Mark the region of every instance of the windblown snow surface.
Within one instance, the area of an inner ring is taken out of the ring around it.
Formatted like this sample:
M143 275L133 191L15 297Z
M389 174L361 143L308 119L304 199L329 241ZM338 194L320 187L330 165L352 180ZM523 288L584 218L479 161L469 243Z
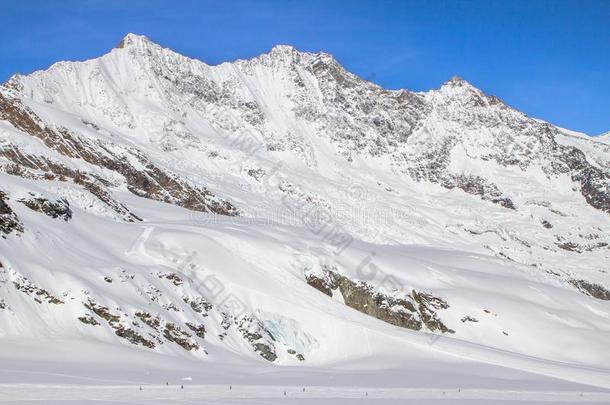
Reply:
M16 75L0 87L0 264L0 402L78 403L333 404L467 404L610 403L610 250L609 145L525 116L457 78L427 93L385 90L347 73L329 54L302 53L284 45L254 59L212 66L182 56L131 33L116 48L96 60L61 63L27 76Z

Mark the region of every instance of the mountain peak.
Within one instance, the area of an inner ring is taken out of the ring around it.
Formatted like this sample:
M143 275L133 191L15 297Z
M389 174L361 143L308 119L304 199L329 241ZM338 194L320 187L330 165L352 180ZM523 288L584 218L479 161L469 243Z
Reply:
M139 35L131 33L127 33L115 48L120 49L132 47L144 47L153 44L147 37L143 35Z
M274 46L271 50L268 55L273 59L280 60L284 60L288 61L299 60L302 55L297 49L290 45L284 45L280 44Z
M447 81L441 86L444 87L466 87L475 88L471 84L459 76L455 75L454 75Z
M291 54L295 53L299 53L294 47L290 45L278 44L273 47L271 51L272 53Z
M467 81L457 75L450 78L450 79L441 85L440 89L441 93L446 94L459 95L462 97L467 97L469 98L475 95L479 97L483 95L482 91Z

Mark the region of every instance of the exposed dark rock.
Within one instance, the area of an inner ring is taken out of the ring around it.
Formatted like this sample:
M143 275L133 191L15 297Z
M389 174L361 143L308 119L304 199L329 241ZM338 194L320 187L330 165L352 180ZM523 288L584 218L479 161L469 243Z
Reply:
M64 304L64 302L50 293L46 290L39 287L35 285L28 279L24 277L19 277L19 279L13 282L14 287L18 290L28 295L32 296L37 303L41 304L44 300L48 303L57 305Z
M158 331L160 326L160 320L158 316L153 317L152 315L146 312L136 312L135 315L137 317L143 322L155 330Z
M8 204L7 205L8 197L4 192L0 191L0 236L4 238L13 231L20 232L24 232L23 224L19 220L19 219Z
M482 199L502 206L511 209L517 209L510 198L504 195L496 185L481 177L467 174L455 174L449 172L450 156L452 148L456 145L456 140L452 138L447 138L437 144L433 145L418 158L413 166L409 167L407 171L413 179L420 181L424 180L439 184L446 188L451 189L457 188L462 190L467 193L478 196ZM405 156L403 158L408 161L412 161L411 157Z
M243 337L260 356L271 362L275 361L277 358L274 345L274 337L259 320L251 316L246 316L238 322L237 329L241 332Z
M414 290L408 295L390 295L375 291L374 287L364 282L352 280L332 270L326 269L316 274L306 274L307 283L332 298L334 290L340 292L346 305L361 312L394 325L420 331L423 326L432 331L440 331L444 333L454 333L453 329L447 328L439 318L436 311L448 308L448 304L439 298L427 293L418 292Z
M300 361L304 361L305 360L304 356L300 353L298 353L293 349L288 349L287 352L292 355L295 356L296 359Z
M553 226L549 221L545 220L544 221L543 219L542 224L545 228L549 229L553 228Z
M461 319L461 320L463 323L468 322L478 322L478 320L476 318L468 316L466 316Z
M121 324L121 316L114 314L106 307L98 304L90 298L87 303L83 303L85 307L107 322L110 327L114 330L116 335L136 345L141 345L148 348L155 348L154 342L145 338L134 330Z
M92 128L97 131L101 130L100 129L100 127L94 123L91 122L84 119L81 119L81 122L86 125Z
M577 253L589 252L601 249L608 249L608 243L599 241L599 242L590 243L586 244L580 244L570 241L565 241L565 238L556 235L556 239L560 242L555 245L564 250ZM598 235L579 235L584 239L593 240L598 238Z
M68 202L64 199L57 200L56 202L52 202L45 198L32 196L31 198L17 200L32 210L43 213L50 217L55 219L59 218L68 221L72 218L72 210L71 210Z
M317 276L312 274L306 276L306 281L310 286L315 288L321 292L331 297L332 297L332 288L331 290L332 283Z
M599 249L608 248L608 243L604 242L598 242L598 243L586 245L585 250L587 251L591 251Z
M202 314L202 316L207 316L207 312L209 312L214 306L205 299L206 298L201 297L197 297L191 298L187 297L183 297L184 302L190 305L191 308L196 312Z
M583 280L569 280L570 284L571 284L577 288L582 292L595 298L608 301L610 300L610 291L604 287L600 285Z
M413 289L411 295L418 304L418 311L424 323L429 330L434 331L439 331L445 333L456 333L444 325L442 321L438 318L437 311L440 310L449 308L449 305L443 300L428 293L418 292Z
M165 310L179 312L182 310L172 302L171 302L163 305L162 306Z
M124 327L123 325L119 325L115 330L115 334L120 337L127 340L131 343L137 345L141 345L148 348L155 348L154 342L145 338L132 329Z
M498 252L498 255L505 258L510 261L515 262L517 261L515 260L511 257L506 254L507 253L502 252Z
M572 170L572 180L580 183L580 191L588 204L600 210L610 213L610 174L602 171L588 162L583 152L573 147L563 146L561 158Z
M100 325L100 323L94 318L90 315L86 315L86 316L79 317L78 320L85 324L95 326Z
M175 286L179 286L183 284L183 281L178 274L174 273L159 273L158 272L157 277L166 279L172 282Z
M92 194L96 196L101 201L122 217L125 221L130 222L142 221L142 218L132 212L123 204L115 200L110 193L105 190L102 185L88 180L80 176L74 178L74 182L81 185Z
M233 323L232 317L228 314L225 312L221 312L222 319L221 322L221 326L224 330L228 330L231 326Z
M96 302L90 299L87 303L83 303L85 307L93 312L98 316L105 320L113 327L113 324L117 324L120 320L120 316L112 314L108 308L97 304Z
M448 176L440 183L445 187L451 189L456 187L470 194L479 196L484 200L490 201L503 207L515 210L516 208L511 199L502 195L502 193L496 185L487 181L481 177L469 175L460 175L456 176Z
M416 313L416 309L413 302L408 299L396 299L374 291L373 287L361 281L355 282L344 276L335 273L333 276L334 282L341 293L345 302L348 306L366 314L394 325L420 331L422 327L422 323Z
M204 339L205 337L206 330L204 325L202 324L197 324L186 322L186 326L194 332L196 336L200 337L200 338Z
M247 172L247 174L255 179L255 180L260 181L260 179L264 177L266 173L265 170L261 169L249 169Z
M166 323L163 332L163 336L168 340L177 344L187 351L197 350L199 348L198 344L194 342L190 339L191 335L184 331L176 325L172 323Z
M274 349L270 346L266 344L262 343L254 342L252 345L255 351L261 355L262 357L271 362L273 362L277 359L277 355L275 354Z
M563 242L565 243L560 243L556 244L558 247L564 250L572 252L581 253L582 253L582 247L579 245L573 242Z

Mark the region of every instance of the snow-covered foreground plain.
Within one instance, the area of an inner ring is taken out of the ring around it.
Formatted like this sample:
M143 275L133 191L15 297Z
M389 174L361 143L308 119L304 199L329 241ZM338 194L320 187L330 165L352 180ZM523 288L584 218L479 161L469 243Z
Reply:
M610 146L527 117L457 78L427 93L385 90L348 73L328 54L301 53L284 45L251 60L211 66L182 56L138 36L128 35L115 50L91 62L60 62L46 71L13 78L0 89L0 401L130 403L291 404L412 403L610 403L610 280L607 269L610 262Z
M127 386L41 385L1 385L2 392L0 396L18 402L15 398L28 403L39 401L50 404L91 402L98 404L176 403L185 404L265 404L273 403L292 404L386 404L516 404L531 405L543 403L570 404L595 403L607 404L610 400L610 393L600 393L559 391L533 391L466 389L462 390L407 388L389 388L301 386L247 386L191 385L183 388L179 386L151 385L142 387L134 385Z
M488 364L471 362L463 358L452 361L428 359L421 363L406 363L398 369L379 369L372 367L370 359L354 364L345 364L335 369L287 366L280 368L263 364L235 365L221 363L205 365L185 359L174 359L169 362L152 353L133 353L131 349L74 341L64 341L48 347L45 351L23 342L10 342L11 355L5 347L0 354L4 360L0 372L0 402L57 404L72 403L134 404L139 403L182 404L352 404L522 404L557 403L561 404L610 403L610 390L572 383L543 376Z

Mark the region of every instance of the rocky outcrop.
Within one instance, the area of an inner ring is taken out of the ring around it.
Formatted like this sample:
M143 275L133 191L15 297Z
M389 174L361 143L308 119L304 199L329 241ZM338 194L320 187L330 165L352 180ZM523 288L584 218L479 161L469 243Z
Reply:
M143 311L137 311L134 315L157 333L149 334L153 339L147 338L130 326L126 326L120 315L114 314L106 307L98 304L94 300L90 300L83 305L105 321L114 330L116 335L136 345L141 345L148 348L155 348L156 346L153 340L156 334L160 334L168 341L176 344L188 351L197 350L200 346L189 338L192 336L186 332L174 323L170 322L162 323L159 316L154 316L147 312ZM79 318L83 323L93 324L89 317L83 317L83 319ZM159 336L155 339L161 343Z
M24 230L23 225L17 216L8 204L8 196L2 191L0 191L0 236L4 238L13 231L18 232L23 232Z
M478 176L466 175L457 175L453 176L446 176L440 184L449 189L457 187L469 194L478 196L483 200L489 201L507 208L515 210L516 208L513 202L510 198L503 195L503 194L496 185Z
M610 213L610 174L603 172L599 169L589 165L588 165L572 175L572 179L579 182L581 186L580 189L581 193L589 205L600 210Z
M580 291L590 296L601 300L610 301L610 291L604 287L598 284L592 283L585 280L573 280L568 281Z
M201 324L198 324L187 322L185 324L189 329L195 333L195 335L202 339L205 339L206 329L205 330L205 325Z
M103 187L101 183L86 180L81 176L73 178L75 183L83 186L88 191L109 207L122 218L127 222L135 222L142 221L142 218L130 211L128 207L114 199L110 193Z
M43 213L48 216L55 219L60 218L67 222L72 218L72 211L70 208L70 204L64 199L59 200L52 202L43 197L37 197L30 193L33 197L17 200L32 210Z
M133 329L122 325L119 325L114 328L115 330L115 334L120 337L126 340L135 345L140 345L151 349L156 347L155 346L154 342L150 340L145 338L140 334Z
M162 313L156 314L142 310L134 311L133 316L122 312L119 307L114 311L90 298L83 304L92 313L77 318L81 323L93 326L101 325L98 320L104 320L117 336L128 341L133 344L143 346L152 349L168 343L176 344L186 351L193 352L200 350L207 354L201 345L201 341L207 338L207 326L195 319L202 316L212 323L221 318L220 326L225 332L218 337L221 343L227 335L231 334L245 341L252 350L267 361L274 362L278 359L278 349L282 347L298 361L305 361L304 355L276 340L273 335L260 319L251 313L238 317L222 310L217 310L202 297L189 298L184 297L183 301L191 306L192 312L186 310L180 315L188 321L176 322L172 317ZM212 317L208 317L209 311L213 311Z
M302 354L298 353L293 349L288 349L287 352L289 354L295 356L296 359L300 361L304 361L305 359L305 358Z
M245 340L249 343L255 352L265 359L273 363L278 357L275 350L274 339L273 337L265 327L262 322L252 316L245 316L237 322L237 328L240 332Z
M333 291L336 287L334 281L328 273L325 273L321 275L307 274L306 279L307 284L328 296L331 297L333 296Z
M448 189L452 189L457 188L469 194L477 196L486 201L489 201L510 209L515 209L515 205L510 198L504 195L497 185L479 176L467 174L457 174L453 173L448 169L451 162L451 151L456 145L456 140L450 137L446 137L443 141L431 144L429 149L422 151L419 156L413 157L402 156L408 166L407 173L416 180L421 181L428 181L439 184Z
M89 315L86 315L84 316L76 318L83 323L87 325L96 326L100 325L100 324L93 316Z
M64 302L60 299L45 289L38 286L31 281L27 278L19 275L16 275L12 285L16 288L15 289L33 298L35 302L41 304L45 302L56 305L64 304Z
M562 237L558 237L559 243L556 243L556 246L566 251L571 252L580 253L587 252L591 252L600 249L608 249L608 243L604 242L600 242L584 244L581 244L570 241L564 241Z
M69 158L80 159L90 164L118 173L124 177L128 190L139 196L178 205L196 211L210 212L222 215L237 215L238 211L231 203L220 199L204 188L194 186L170 172L155 165L141 152L133 148L128 148L99 140L94 142L82 138L65 128L54 128L46 125L32 110L25 106L17 98L10 98L5 94L0 93L0 119L5 120L21 131L39 139L49 148ZM137 162L137 167L130 162Z
M163 331L163 335L168 341L176 343L184 349L190 351L199 349L199 345L190 339L191 335L173 323L166 323Z
M183 297L183 301L188 304L189 304L192 310L200 314L206 318L208 311L212 310L213 306L206 298L199 296L195 297Z
M162 279L166 279L176 286L179 286L183 284L183 280L181 278L178 274L171 272L167 272L169 273L161 273L157 274L158 277Z
M450 307L445 301L428 293L418 292L413 289L409 295L400 292L388 293L380 291L368 283L353 280L335 271L326 269L320 272L307 274L305 279L309 285L329 296L333 297L336 292L340 294L346 305L360 312L394 325L414 330L421 330L425 327L428 331L447 333L455 333L449 328L439 319L437 312Z
M83 305L88 309L107 322L108 326L113 329L115 334L135 345L140 345L149 348L155 348L155 343L151 340L146 338L130 327L124 325L121 321L121 316L114 314L106 307L98 304L90 299ZM84 321L79 318L79 320Z
M13 163L4 166L0 168L9 174L29 179L53 181L70 181L82 187L96 197L125 221L130 222L140 221L142 219L132 212L123 204L115 200L107 189L113 185L99 176L76 169L69 168L65 164L56 162L48 157L21 153L21 151L13 147L0 147L0 156Z
M135 313L135 316L138 318L147 325L156 331L158 331L160 327L161 324L159 316L152 316L150 313L146 312L140 311Z
M417 311L428 330L435 332L450 333L455 333L455 331L449 328L442 322L438 316L438 311L449 308L449 305L443 300L428 293L420 292L413 290L411 292L411 296L417 304Z

